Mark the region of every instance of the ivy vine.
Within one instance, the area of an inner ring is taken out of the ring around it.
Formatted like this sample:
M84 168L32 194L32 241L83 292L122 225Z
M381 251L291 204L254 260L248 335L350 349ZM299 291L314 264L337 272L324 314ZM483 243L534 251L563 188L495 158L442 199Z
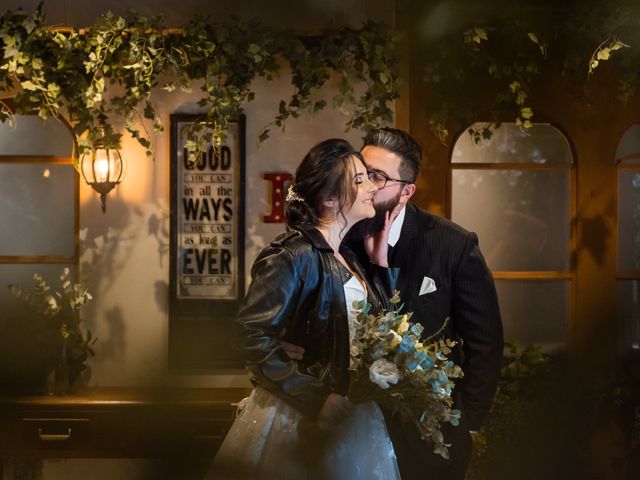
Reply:
M78 157L98 144L117 148L120 144L122 127L152 155L149 126L154 133L164 130L153 100L154 89L191 91L195 84L200 86L201 94L198 104L203 109L202 122L190 127L188 147L192 156L208 142L221 143L229 121L241 114L243 104L255 98L252 81L260 76L272 81L287 64L291 68L293 90L291 96L274 105L274 121L260 133L260 141L267 139L273 126L284 128L287 119L319 112L327 106L319 93L333 75L337 75L339 90L332 100L347 116L346 127L367 129L392 120L391 104L399 95L398 85L399 57L390 27L380 23L367 22L360 29L328 28L314 37L302 37L261 24L255 20L245 21L234 18L226 23L210 23L207 18L197 15L181 28L169 30L163 25L161 17L146 18L131 11L122 17L106 12L93 25L80 29L46 27L42 1L34 11L5 11L0 17L0 98L12 97L11 104L0 101L0 121L13 121L16 113L37 113L41 118L57 117L66 120L73 130Z
M640 61L640 50L632 48L640 26L640 5L637 1L617 0L606 2L595 0L584 0L580 2L556 3L552 2L520 1L506 9L504 3L484 4L471 12L458 13L459 18L451 22L453 26L439 35L424 39L421 48L430 53L423 65L423 78L431 94L429 125L436 136L445 144L451 128L458 129L475 124L483 125L467 129L476 142L491 136L493 129L499 127L502 121L512 121L524 128L530 127L535 111L531 91L542 71L560 65L560 74L574 81L576 97L589 103L589 81L598 74L598 68L605 62L611 62L618 80L617 94L619 101L626 102L635 94L640 80L637 67ZM482 98L464 93L479 84L484 94Z

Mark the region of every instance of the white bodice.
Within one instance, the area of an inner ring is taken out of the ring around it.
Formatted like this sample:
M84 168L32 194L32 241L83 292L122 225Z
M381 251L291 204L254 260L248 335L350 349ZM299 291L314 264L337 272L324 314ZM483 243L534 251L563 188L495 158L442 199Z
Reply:
M360 313L360 309L354 308L354 302L359 302L367 299L367 293L365 289L355 276L352 275L347 282L343 285L345 296L348 318L350 344L355 334L356 323L355 323L357 315Z

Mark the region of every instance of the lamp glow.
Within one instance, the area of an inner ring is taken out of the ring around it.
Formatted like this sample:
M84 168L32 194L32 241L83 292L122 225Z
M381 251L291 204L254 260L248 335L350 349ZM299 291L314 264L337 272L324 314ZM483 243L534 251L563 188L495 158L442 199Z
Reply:
M106 213L106 197L109 192L123 180L125 172L124 162L118 150L111 148L105 148L101 145L97 145L91 152L83 155L80 161L80 169L83 177L88 185L100 194L102 212Z

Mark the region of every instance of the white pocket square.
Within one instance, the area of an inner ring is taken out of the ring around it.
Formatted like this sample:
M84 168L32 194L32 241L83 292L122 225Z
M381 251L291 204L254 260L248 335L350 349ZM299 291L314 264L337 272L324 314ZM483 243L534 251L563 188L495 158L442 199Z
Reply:
M419 296L426 294L431 293L437 290L436 285L434 280L430 278L425 276L423 279L420 289L419 294Z

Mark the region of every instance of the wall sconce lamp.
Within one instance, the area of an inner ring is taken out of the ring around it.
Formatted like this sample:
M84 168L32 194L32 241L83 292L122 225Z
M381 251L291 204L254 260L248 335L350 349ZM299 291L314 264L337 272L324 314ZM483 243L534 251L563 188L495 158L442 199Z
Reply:
M94 190L100 194L102 212L106 213L106 197L109 192L123 180L125 173L125 165L119 150L112 148L105 148L102 143L97 143L89 153L83 155L80 161L80 170L84 179Z

